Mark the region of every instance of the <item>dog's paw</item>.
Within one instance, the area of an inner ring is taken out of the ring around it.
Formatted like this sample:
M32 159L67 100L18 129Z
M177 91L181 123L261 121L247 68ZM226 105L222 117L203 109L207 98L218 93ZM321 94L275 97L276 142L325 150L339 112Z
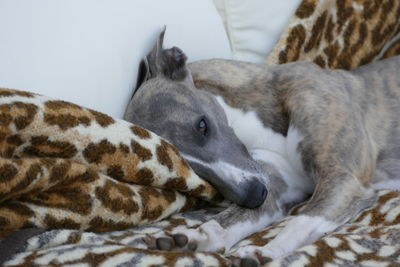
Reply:
M247 247L242 247L232 254L230 258L233 266L244 266L249 267L262 265L272 261L272 260L277 258L281 255L280 253L276 254L265 247L253 246L245 246Z
M150 249L156 249L170 251L215 251L221 253L223 253L229 249L226 244L225 231L215 220L211 220L194 229L183 227L179 227L170 232L160 232L152 236L145 237L144 240Z
M272 258L264 256L263 256L261 252L259 251L260 247L253 246L249 246L240 249L233 254L233 255L229 257L232 263L232 267L257 267L272 261Z
M186 235L182 234L173 234L170 232L160 232L155 235L148 235L142 239L147 245L149 249L154 249L168 251L194 251L197 247L196 243L192 242L190 243Z

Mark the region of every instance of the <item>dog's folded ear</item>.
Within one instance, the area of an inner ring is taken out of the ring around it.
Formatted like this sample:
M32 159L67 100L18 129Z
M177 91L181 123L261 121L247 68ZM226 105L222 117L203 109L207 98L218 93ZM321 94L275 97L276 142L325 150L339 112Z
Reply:
M158 75L162 75L167 78L172 80L179 81L183 80L187 77L188 73L186 66L186 62L187 58L183 51L177 47L173 47L169 49L163 49L163 43L166 27L164 27L158 38L156 43L152 50L143 60L140 65L139 71L138 82L138 86L149 79L157 77Z

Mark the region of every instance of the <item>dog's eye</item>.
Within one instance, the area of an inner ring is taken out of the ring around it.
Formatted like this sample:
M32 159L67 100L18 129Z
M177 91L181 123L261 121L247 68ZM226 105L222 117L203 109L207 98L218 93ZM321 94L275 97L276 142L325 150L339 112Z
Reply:
M197 130L203 134L204 136L207 132L207 124L205 120L206 119L202 119L198 122L197 129Z

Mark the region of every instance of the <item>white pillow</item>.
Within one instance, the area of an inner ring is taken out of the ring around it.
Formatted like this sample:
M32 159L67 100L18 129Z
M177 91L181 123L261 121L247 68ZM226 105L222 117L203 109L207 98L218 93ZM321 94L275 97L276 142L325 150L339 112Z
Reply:
M69 101L107 113L113 117L121 118L135 86L139 62L151 49L163 25L168 25L165 40L166 46L177 46L183 49L191 60L219 57L220 58L231 58L229 43L221 20L211 0L83 0L34 0L0 0L0 87L5 87L28 90Z
M264 61L285 28L296 9L302 0L285 0L281 1L273 0L213 0L223 20L229 37L234 59L259 63Z

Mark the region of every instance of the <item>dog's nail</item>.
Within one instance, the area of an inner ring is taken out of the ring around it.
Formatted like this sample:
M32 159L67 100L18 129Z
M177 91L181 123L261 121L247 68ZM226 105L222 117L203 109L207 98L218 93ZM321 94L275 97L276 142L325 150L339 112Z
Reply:
M148 234L146 234L146 236L142 238L142 239L149 248L150 249L155 249L156 247L156 239L152 236Z
M221 247L217 249L216 252L220 254L224 254L225 252L225 247Z
M173 234L173 238L175 242L175 244L179 247L183 247L188 243L188 239L185 235L181 234L175 234L174 236Z
M161 237L163 238L158 238L156 241L156 245L159 250L167 250L167 251L172 249L174 245L173 243L174 243L172 239L165 237Z
M188 244L188 250L193 251L195 251L197 248L197 243L192 242Z
M240 267L257 267L259 266L259 262L255 259L251 258L243 258L240 263Z
M258 258L260 262L261 265L271 262L272 262L272 258L264 256L262 256Z

